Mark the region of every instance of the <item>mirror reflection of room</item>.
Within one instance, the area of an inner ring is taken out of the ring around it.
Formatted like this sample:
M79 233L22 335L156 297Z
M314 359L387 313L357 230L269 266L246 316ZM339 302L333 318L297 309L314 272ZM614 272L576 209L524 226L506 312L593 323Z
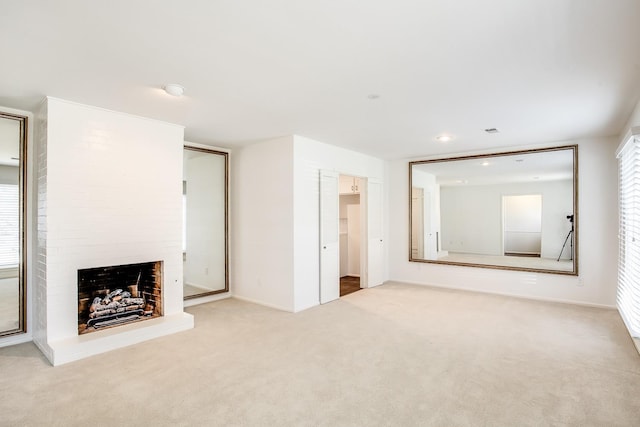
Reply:
M360 193L361 183L360 178L346 175L340 175L339 180L339 189L340 241L339 245L340 261L340 296L344 296L360 290L360 261L361 247L360 232L361 224Z
M185 146L183 160L183 273L184 298L188 299L228 291L227 252L227 153Z
M507 155L487 156L417 162L411 163L411 260L529 269L565 273L574 271L574 247L573 222L567 219L574 216L574 149L560 149Z
M19 332L21 328L22 297L19 271L20 265L21 242L20 233L20 177L21 127L22 121L0 116L0 335Z

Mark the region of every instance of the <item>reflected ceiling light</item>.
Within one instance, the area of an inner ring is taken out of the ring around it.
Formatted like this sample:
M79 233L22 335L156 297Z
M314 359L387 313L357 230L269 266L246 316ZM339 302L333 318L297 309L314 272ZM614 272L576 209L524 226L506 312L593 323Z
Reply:
M182 96L184 93L184 87L180 85L171 83L164 86L164 91L170 95L178 97Z
M444 134L443 134L436 137L436 140L440 142L448 142L452 140L453 140L453 136Z

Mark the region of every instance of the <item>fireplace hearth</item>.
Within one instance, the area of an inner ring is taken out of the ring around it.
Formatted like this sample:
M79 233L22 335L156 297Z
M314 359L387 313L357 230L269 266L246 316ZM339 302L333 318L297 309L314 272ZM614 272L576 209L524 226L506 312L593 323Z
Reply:
M78 270L78 333L83 334L124 324L162 316L162 261L85 269Z

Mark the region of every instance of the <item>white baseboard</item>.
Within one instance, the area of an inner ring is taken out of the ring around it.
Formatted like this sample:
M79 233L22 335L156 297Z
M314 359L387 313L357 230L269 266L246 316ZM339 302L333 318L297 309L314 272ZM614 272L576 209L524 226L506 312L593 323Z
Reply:
M283 307L277 305L266 303L262 301L234 294L232 297L240 300L259 305L283 311L292 313L294 312L292 309Z
M187 307L221 300L231 298L232 296L231 291L222 293L195 298L187 299L189 300L184 300L183 306L186 308Z
M32 341L32 337L31 333L21 333L19 334L11 335L0 339L0 348L3 347L15 345L23 343Z
M384 283L394 283L415 285L429 287L462 291L503 296L522 299L558 303L567 304L606 309L616 309L616 307L612 305L600 304L574 300L570 300L555 298L550 298L526 295L516 294L505 292L499 292L473 289L448 285L429 283L429 284L413 282L393 280L389 280Z

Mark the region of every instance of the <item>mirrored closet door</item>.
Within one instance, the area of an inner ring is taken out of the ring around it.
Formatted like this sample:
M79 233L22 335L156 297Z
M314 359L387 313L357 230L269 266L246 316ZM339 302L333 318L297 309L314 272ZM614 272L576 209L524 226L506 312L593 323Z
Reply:
M0 336L4 336L24 332L26 328L25 314L26 308L26 297L24 285L25 258L24 247L25 242L24 225L25 178L24 171L27 118L0 112Z
M228 277L228 153L185 145L183 160L183 266L184 299L189 299L229 291Z

